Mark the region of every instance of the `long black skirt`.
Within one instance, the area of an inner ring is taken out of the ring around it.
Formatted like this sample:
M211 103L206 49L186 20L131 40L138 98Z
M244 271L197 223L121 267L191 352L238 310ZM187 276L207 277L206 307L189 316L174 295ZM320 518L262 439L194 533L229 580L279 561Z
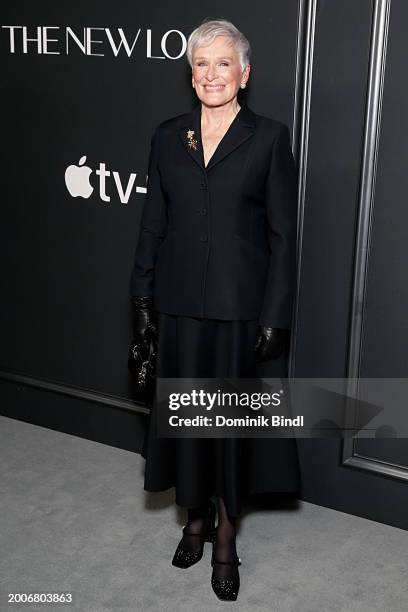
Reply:
M157 404L154 398L141 453L145 461L144 490L158 492L175 486L175 504L185 507L196 507L205 504L210 496L222 497L230 516L236 517L241 513L244 500L251 494L278 492L296 492L300 486L300 475L296 439L286 438L165 438L156 436L157 416ZM159 313L157 369L157 377L177 378L248 377L265 375L260 369L267 364L255 364L253 351L258 331L258 321L202 319ZM285 358L276 360L275 371L269 377L287 377Z

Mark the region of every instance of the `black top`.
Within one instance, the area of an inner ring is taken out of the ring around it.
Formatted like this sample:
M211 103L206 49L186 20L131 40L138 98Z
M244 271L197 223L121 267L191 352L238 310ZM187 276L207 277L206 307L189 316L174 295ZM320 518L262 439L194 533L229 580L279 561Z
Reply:
M296 271L297 175L291 147L288 126L282 122L255 114L244 102L211 158L205 167L201 136L201 102L190 112L165 120L158 125L152 137L149 161L147 189L130 285L131 295L153 296L155 308L159 311L187 316L233 320L257 319L261 325L290 329L291 323Z

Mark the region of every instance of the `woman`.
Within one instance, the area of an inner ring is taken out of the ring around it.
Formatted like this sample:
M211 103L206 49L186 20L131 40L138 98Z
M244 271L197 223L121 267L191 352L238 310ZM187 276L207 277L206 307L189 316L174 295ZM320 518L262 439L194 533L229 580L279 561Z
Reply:
M147 350L151 339L157 342L157 376L171 378L184 377L250 377L256 375L256 364L279 356L286 347L291 320L295 275L297 179L287 125L256 114L243 102L238 102L238 92L246 87L250 72L250 46L245 36L226 20L204 21L188 38L187 57L192 69L192 85L200 101L193 111L162 121L153 134L149 162L147 192L131 281L134 312L135 342ZM298 490L299 478L296 445L294 439L158 438L156 434L157 406L154 401L142 451L145 461L145 491L160 491L175 486L177 504L188 508L188 519L172 561L174 566L188 568L202 558L204 541L213 541L211 585L219 599L236 599L239 587L238 567L241 563L236 551L236 522L246 493ZM218 512L217 529L214 524L216 508ZM217 509L211 500L217 497Z

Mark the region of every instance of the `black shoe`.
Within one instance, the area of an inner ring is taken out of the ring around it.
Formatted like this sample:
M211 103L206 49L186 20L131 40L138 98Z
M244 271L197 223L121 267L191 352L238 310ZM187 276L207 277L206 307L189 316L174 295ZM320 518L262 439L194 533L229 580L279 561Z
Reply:
M183 538L178 545L172 561L172 565L184 569L188 568L200 561L203 555L204 542L214 542L216 533L215 522L216 507L211 499L208 511L207 525L202 533L192 533L186 530L186 527L183 528L183 534L190 536L194 536L198 539L200 546L197 550L191 551L183 548Z
M240 579L238 570L238 566L241 565L241 560L237 555L235 559L228 561L217 561L214 556L214 550L211 559L211 563L213 570L211 580L211 584L214 592L220 600L224 600L235 601L237 598L240 585ZM231 566L228 578L220 579L216 577L214 566L218 564Z

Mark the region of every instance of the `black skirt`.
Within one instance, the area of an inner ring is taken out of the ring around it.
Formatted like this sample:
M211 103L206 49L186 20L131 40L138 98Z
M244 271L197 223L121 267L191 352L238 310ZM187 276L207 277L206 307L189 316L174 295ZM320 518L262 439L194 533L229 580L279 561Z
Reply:
M144 491L162 491L175 486L175 502L182 507L193 507L204 505L211 496L223 497L229 516L238 516L242 510L242 504L247 496L255 493L294 492L300 488L300 475L296 440L273 438L160 438L156 436L157 403L154 399L141 453L145 461ZM258 321L250 321L202 319L159 313L157 376L172 378L250 377L254 376L287 377L286 362L284 357L274 361L275 372L266 374L261 371L266 364L255 365L253 351L258 331Z

